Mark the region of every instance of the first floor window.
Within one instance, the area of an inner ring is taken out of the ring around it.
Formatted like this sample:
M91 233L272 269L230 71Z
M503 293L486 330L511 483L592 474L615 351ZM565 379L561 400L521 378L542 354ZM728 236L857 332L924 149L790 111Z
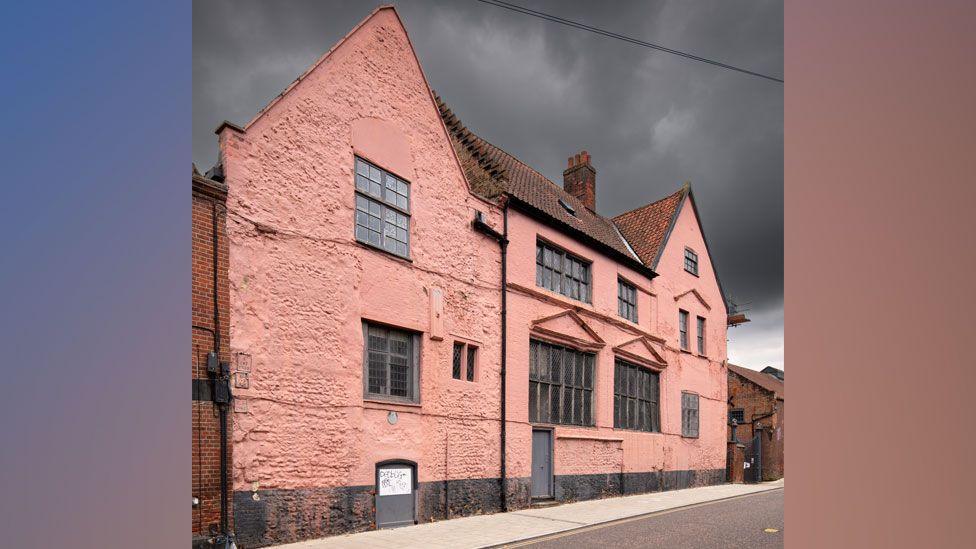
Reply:
M594 374L594 355L561 346L530 339L529 406L529 422L590 426L594 425L593 400Z
M697 351L699 355L705 355L705 318L698 316L697 319Z
M679 332L680 348L683 350L689 350L688 331L688 319L689 313L683 310L679 310Z
M590 264L564 251L540 241L537 242L536 261L536 285L545 288L573 299L589 303L591 298Z
M638 322L637 311L637 296L636 287L623 280L618 278L618 314L622 317L634 322Z
M617 359L615 363L614 378L614 428L629 429L651 432L660 432L659 391L659 374L645 368Z
M699 437L699 395L692 393L682 392L682 436L687 437Z
M364 382L366 396L418 402L418 378L419 344L416 334L367 322L363 322L363 328L365 344L364 355Z

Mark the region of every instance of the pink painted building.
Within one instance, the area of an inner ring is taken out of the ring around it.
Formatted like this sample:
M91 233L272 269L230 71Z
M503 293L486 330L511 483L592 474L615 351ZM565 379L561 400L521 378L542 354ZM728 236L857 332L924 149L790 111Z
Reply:
M571 156L561 186L473 134L431 90L395 9L378 8L245 126L221 125L219 170L227 185L231 343L234 378L233 464L234 522L240 547L251 547L354 531L527 507L535 501L568 501L724 482L727 413L726 308L689 188L612 219L596 214L596 173L588 153Z

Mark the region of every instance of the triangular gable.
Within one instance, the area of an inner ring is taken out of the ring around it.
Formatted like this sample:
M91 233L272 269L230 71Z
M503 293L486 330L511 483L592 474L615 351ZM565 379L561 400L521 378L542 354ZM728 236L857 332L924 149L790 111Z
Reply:
M728 307L727 300L727 296L723 288L718 272L717 266L711 254L711 248L708 242L701 220L694 195L691 189L690 183L686 183L687 192L676 208L669 226L657 255L651 267L656 269L661 256L668 243L669 238L678 219L685 201L690 202L699 231L717 284L724 303Z
M531 330L532 335L548 341L586 351L596 351L605 346L605 342L575 311L567 310L560 313L535 320L531 323Z
M637 363L655 370L662 370L668 366L667 362L659 351L654 347L652 343L648 338L641 336L633 339L612 348L615 354L629 361Z
M242 128L226 123L221 125L215 132L220 136L222 129L226 126L244 133L253 125L276 106L279 102L303 82L308 76L322 65L354 35L378 14L387 10L392 13L404 35L408 46L409 53L415 61L430 100L433 116L437 119L448 145L452 157L470 194L477 196L472 190L460 159L451 143L450 134L440 114L435 95L430 85L425 72L410 38L409 34L396 8L391 4L377 6L363 19L272 100L255 114L253 118Z
M677 303L680 299L685 296L691 294L698 299L698 300L707 310L711 310L711 307L696 289L691 289L687 291L677 295L673 298Z

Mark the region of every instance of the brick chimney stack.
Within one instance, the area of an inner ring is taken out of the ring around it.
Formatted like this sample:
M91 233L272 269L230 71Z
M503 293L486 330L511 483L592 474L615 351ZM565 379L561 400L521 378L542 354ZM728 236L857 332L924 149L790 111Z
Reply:
M568 167L564 172L564 190L577 198L592 212L596 213L595 170L591 164L589 153L585 150L568 158Z

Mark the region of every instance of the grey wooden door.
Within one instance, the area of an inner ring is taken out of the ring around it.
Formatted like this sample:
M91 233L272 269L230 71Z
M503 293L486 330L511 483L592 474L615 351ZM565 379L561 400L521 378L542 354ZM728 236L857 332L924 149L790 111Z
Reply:
M410 464L404 463L377 464L376 497L376 525L378 529L410 525L415 523L415 508L416 468Z
M552 487L552 432L548 430L533 430L532 449L531 496L538 498L553 497Z

